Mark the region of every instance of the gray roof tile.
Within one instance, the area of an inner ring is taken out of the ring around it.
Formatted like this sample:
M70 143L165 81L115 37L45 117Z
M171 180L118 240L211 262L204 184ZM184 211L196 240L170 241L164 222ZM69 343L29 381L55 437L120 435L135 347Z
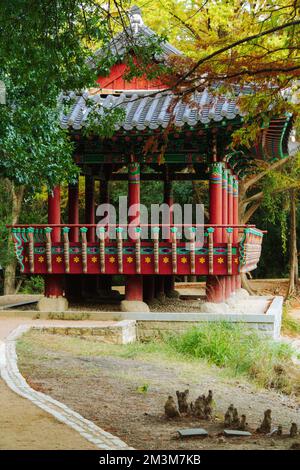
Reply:
M139 130L150 129L155 129L159 127L166 128L172 118L176 127L182 127L186 124L193 126L198 123L207 124L211 122L218 122L224 119L232 120L241 114L234 99L221 96L214 96L206 91L195 94L192 103L188 104L181 101L177 102L173 110L171 109L174 96L170 93L165 92L161 93L149 93L139 94L124 92L118 96L110 95L103 97L99 95L88 96L86 95L78 96L75 101L68 114L61 117L61 127L76 130L82 129L86 124L88 120L89 114L93 108L96 109L100 119L105 109L109 109L117 107L121 107L125 110L126 114L125 118L122 123L115 126L116 130L120 129L129 130L135 129Z

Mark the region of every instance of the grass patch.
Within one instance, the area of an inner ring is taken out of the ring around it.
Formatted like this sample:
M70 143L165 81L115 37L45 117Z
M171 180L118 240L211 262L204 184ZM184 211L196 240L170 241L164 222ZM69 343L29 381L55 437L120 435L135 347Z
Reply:
M204 324L199 328L195 327L180 336L174 335L165 340L176 352L189 358L204 359L210 363L222 368L228 369L236 376L241 375L254 380L260 385L266 388L273 388L288 391L290 387L287 371L287 366L292 366L291 358L293 354L293 350L289 345L266 338L254 330L250 331L244 327L236 324L223 322L213 322L215 323Z
M282 325L282 333L285 334L292 336L296 336L300 335L300 321L296 319L295 319L289 314L289 310L287 306L284 306L283 310Z
M143 358L149 356L171 354L171 349L166 346L163 342L133 343L122 345L107 344L99 342L96 340L86 339L79 337L74 337L65 335L53 334L39 330L31 330L20 338L17 343L17 347L20 357L24 355L30 358L42 356L47 354L62 352L65 354L80 357L88 357L111 356L120 357L126 359ZM45 351L44 355L41 351Z
M223 322L211 322L198 327L194 327L183 334L162 336L161 340L123 345L106 344L81 338L56 335L36 330L32 330L19 339L17 346L20 366L27 367L31 364L35 366L37 362L53 358L59 354L74 357L86 357L113 356L125 359L135 359L155 363L169 363L187 366L189 364L205 368L215 366L216 372L221 371L227 375L249 379L264 388L273 388L288 393L299 391L299 374L291 360L294 351L289 345L269 339L254 330L249 331L244 327L236 324Z

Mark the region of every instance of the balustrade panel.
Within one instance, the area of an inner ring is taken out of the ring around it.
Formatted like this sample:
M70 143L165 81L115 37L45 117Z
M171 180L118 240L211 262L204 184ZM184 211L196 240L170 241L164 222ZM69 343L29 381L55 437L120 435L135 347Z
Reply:
M216 243L214 239L214 227L205 226L204 244L199 244L195 238L197 227L190 227L190 234L183 240L177 235L182 231L176 227L171 227L171 238L168 242L160 239L160 227L151 227L149 240L140 239L141 230L138 226L136 240L126 239L126 232L123 227L116 227L116 239L106 238L106 232L104 227L97 230L99 237L95 242L88 242L90 229L95 231L95 227L80 226L80 239L77 243L69 241L69 233L72 227L60 225L63 236L62 242L53 241L52 233L55 226L35 227L13 226L12 231L16 256L19 263L21 272L29 274L110 274L125 274L132 275L136 274L189 275L233 275L255 269L259 260L262 244L263 232L253 227L245 227L240 243L233 243L233 228L228 226L220 226L226 229L227 237L227 242Z

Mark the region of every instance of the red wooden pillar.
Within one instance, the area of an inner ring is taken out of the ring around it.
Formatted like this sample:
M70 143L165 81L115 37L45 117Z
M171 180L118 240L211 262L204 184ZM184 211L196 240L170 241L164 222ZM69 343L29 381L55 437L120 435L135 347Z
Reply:
M223 166L221 162L213 162L211 167L209 183L210 205L209 209L210 215L210 224L222 224L222 182ZM218 276L209 275L207 278L206 289L207 301L219 303L224 301L224 280ZM214 231L214 243L221 243L223 238L222 233L222 228L216 228Z
M228 221L228 170L224 168L223 167L222 180L222 204L223 202L222 211L222 223L227 225ZM227 243L227 233L226 228L227 227L223 228L223 242Z
M98 278L98 287L100 296L107 297L117 295L117 291L112 291L112 275L102 274ZM104 174L107 179L100 180L100 185L99 204L109 204L109 182L110 172L105 170ZM109 230L109 227L106 228Z
M52 194L48 194L48 221L49 225L54 224L60 224L61 220L60 203L60 188L61 187L57 186L53 189ZM52 242L60 242L60 228L55 227L57 228L53 228L52 235L51 233Z
M225 163L222 163L222 205L221 209L222 215L222 224L226 224L227 222L227 212L228 208L227 201L224 200L224 195L227 195L227 183L228 185L227 176L227 172L225 167ZM227 276L218 276L218 281L220 284L220 290L222 291L223 295L223 301L226 300L226 290ZM221 230L222 236L222 243L226 243L227 241L227 235L226 228Z
M68 190L68 224L79 224L79 187L78 183L69 185ZM70 231L70 242L79 242L79 227L73 227Z
M79 186L78 182L74 184L69 184L68 189L68 224L79 224ZM82 295L82 275L77 275L67 274L65 278L66 290L66 295L68 299L73 301L80 300ZM74 242L79 243L79 227L71 227L69 238L71 243Z
M238 182L238 178L236 175L233 180L233 223L235 224L239 224L239 199ZM235 282L235 290L237 290L241 288L241 277L239 274L234 276ZM233 243L238 243L239 239L238 229L234 229L233 234Z
M222 224L222 184L223 166L221 162L216 162L212 164L209 183L210 205L209 211L210 213L210 224ZM218 243L222 242L222 228L216 228L214 232L214 242Z
M94 180L94 176L86 176L85 179L85 224L95 224L95 201ZM87 242L95 242L95 228L89 228L87 235Z
M168 222L166 221L169 225L169 237L168 241L171 242L171 234L170 229L174 222L173 206L174 202L173 193L173 188L172 181L166 179L164 182L164 203L168 205L170 209L169 214L169 218ZM175 276L163 276L161 280L160 279L160 284L163 284L164 291L166 295L171 297L175 290ZM160 296L160 293L157 294Z
M46 274L45 277L45 297L58 297L63 296L64 292L64 276L57 274ZM60 212L60 187L56 186L53 190L51 194L48 195L48 221L49 225L61 223ZM60 242L60 229L61 228L57 227L53 229L51 235L52 243L56 243Z
M129 224L133 222L138 226L140 222L140 213L138 208L140 203L140 164L137 162L133 162L129 163L128 170L128 208L134 205L137 205L137 211L128 216L128 222ZM143 301L143 279L142 275L138 274L136 275L127 275L125 290L125 299L128 301Z
M95 200L94 177L91 175L86 175L85 178L85 224L95 224ZM84 296L92 298L96 296L97 288L97 276L95 275L84 274L82 278L83 280L83 286ZM87 243L95 243L95 227L89 227L87 233Z
M222 192L223 200L223 214L222 221L223 219L223 224L228 224L228 174L231 171L225 168L223 170L223 182L222 186L223 190ZM231 294L231 277L229 276L225 276L224 282L225 296L225 301ZM227 232L225 227L223 230L223 242L227 244Z
M233 213L233 178L232 173L233 172L229 171L228 178L228 223L231 227L232 226L234 222ZM230 276L231 292L231 293L235 292L235 281L234 276Z
M234 224L238 225L239 221L239 216L238 209L239 211L238 204L238 179L235 175L233 178L233 224ZM236 243L238 242L238 230L237 228L233 230L233 242Z

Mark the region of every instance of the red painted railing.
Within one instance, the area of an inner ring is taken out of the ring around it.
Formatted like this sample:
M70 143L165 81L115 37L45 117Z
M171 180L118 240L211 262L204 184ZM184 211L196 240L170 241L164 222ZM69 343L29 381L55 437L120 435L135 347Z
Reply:
M11 226L16 255L22 272L30 274L139 274L151 275L156 274L168 275L172 274L185 275L191 274L200 275L232 275L255 268L259 259L263 232L253 226L238 224L229 226L225 224L208 224L193 226L185 224L168 226L166 224L152 225L143 224L133 227L126 224L120 225L109 224L109 231L114 233L116 237L108 237L106 227L94 224L54 224L50 225L38 224L32 226L22 225ZM216 228L224 228L227 236L222 243L214 243L214 232ZM69 235L71 228L79 228L80 235L79 240L74 241ZM234 228L242 232L241 243L234 239ZM89 242L89 233L92 229L97 235L96 242ZM141 238L143 228L149 228L149 238L145 240ZM197 241L197 233L200 229L204 231L204 242ZM160 235L163 228L168 228L167 236L163 240ZM181 228L185 233L184 238L177 239ZM55 229L59 229L59 238L52 236ZM130 237L126 237L126 227L131 228Z

